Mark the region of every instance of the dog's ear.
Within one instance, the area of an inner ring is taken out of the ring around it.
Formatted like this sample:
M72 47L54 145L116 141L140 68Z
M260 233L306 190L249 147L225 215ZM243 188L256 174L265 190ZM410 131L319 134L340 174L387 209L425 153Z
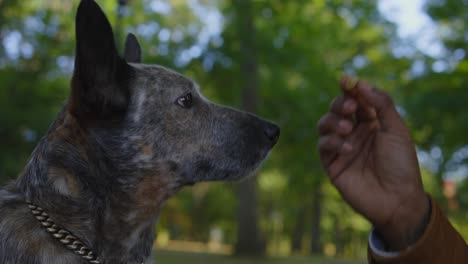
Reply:
M141 63L142 59L141 47L135 35L131 33L129 33L126 38L125 47L124 57L127 62L132 63Z
M122 115L127 109L129 98L129 80L131 76L131 67L118 54L114 40L112 28L108 20L103 12L94 0L82 0L79 5L76 17L76 49L75 66L72 84L71 109L76 115L90 118L107 119L118 115Z

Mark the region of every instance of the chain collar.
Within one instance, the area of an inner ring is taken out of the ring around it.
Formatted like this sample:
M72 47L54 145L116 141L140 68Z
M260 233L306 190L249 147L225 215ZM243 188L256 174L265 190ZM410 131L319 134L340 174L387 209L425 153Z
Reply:
M67 248L86 261L91 264L101 264L103 263L92 250L88 247L79 239L70 232L65 229L58 226L42 208L33 204L29 201L27 201L28 206L31 212L34 216L40 223L43 228L55 239ZM145 263L143 261L138 263L139 264Z

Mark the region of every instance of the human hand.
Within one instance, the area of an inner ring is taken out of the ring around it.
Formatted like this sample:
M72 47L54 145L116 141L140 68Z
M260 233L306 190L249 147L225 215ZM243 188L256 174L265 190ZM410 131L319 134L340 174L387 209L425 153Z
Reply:
M401 250L416 242L419 237L423 232L429 217L430 207L429 201L423 189L418 162L413 141L390 96L382 91L372 88L365 81L359 81L353 91L346 90L346 79L342 79L340 84L344 94L335 98L328 113L323 116L318 125L320 137L319 142L319 150L322 163L333 183L347 203L371 222L388 245L395 250Z

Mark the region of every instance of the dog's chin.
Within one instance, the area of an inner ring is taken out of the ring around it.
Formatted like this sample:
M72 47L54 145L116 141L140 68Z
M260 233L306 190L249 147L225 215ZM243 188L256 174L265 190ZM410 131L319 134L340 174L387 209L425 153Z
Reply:
M240 174L235 178L229 181L240 182L247 180L252 177L258 174L259 171L262 166L264 160L261 160L254 168L241 174Z
M218 175L216 175L210 180L208 181L220 181L237 182L241 182L250 178L258 174L258 171L261 169L264 162L267 158L270 152L269 150L257 155L261 158L255 160L255 161L251 160L243 163L245 164L246 163L250 165L244 167L241 169L234 171L229 172L231 173L225 174L227 173L222 173Z
M263 165L263 164L268 157L270 153L271 149L267 149L269 150L264 151L259 155L260 159L259 159L253 163L253 165L247 168L233 177L229 179L227 179L228 181L241 182L250 178L258 174Z

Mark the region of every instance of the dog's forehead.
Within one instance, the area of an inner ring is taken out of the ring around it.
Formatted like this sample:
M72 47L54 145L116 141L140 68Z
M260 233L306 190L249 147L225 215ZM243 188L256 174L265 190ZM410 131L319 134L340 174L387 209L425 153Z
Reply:
M177 72L159 65L135 64L130 65L136 69L138 73L136 77L137 81L146 83L147 87L152 86L161 89L167 89L176 90L181 89L191 91L198 91L198 86L190 79Z

